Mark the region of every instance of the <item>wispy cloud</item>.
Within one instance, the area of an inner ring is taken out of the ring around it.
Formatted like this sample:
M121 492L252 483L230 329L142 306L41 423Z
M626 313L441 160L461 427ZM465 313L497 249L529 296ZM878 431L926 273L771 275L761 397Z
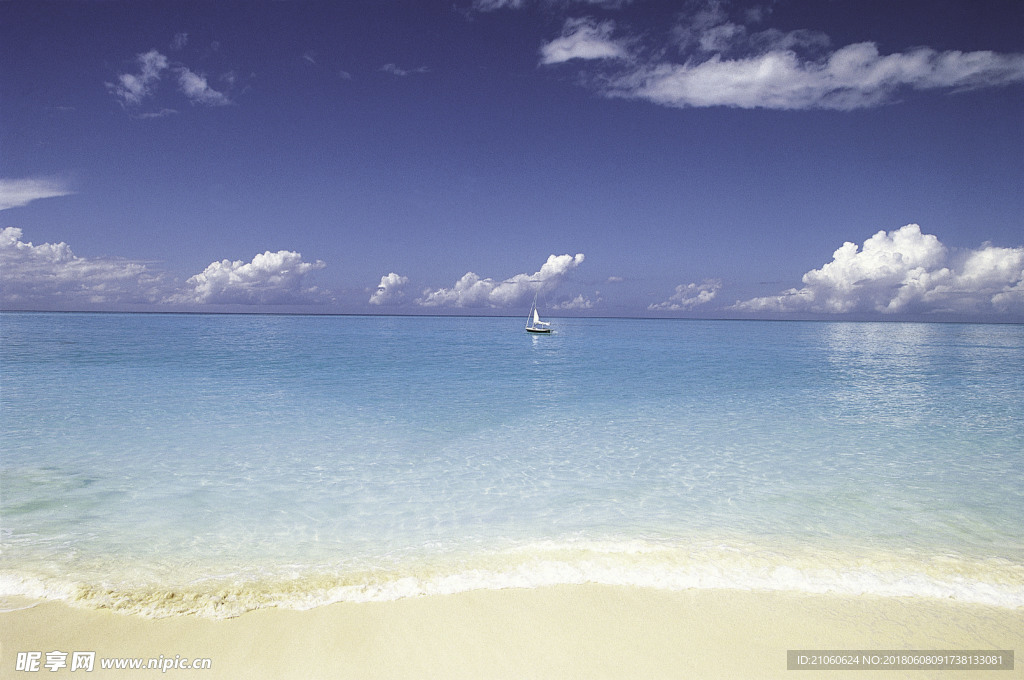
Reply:
M107 88L123 106L131 111L134 116L141 118L150 118L161 117L175 112L172 108L163 107L156 111L139 111L140 107L148 100L156 96L159 84L167 73L174 74L178 87L178 91L194 104L210 106L223 106L232 103L228 95L211 86L206 75L194 72L184 64L171 62L167 56L154 49L136 56L138 71L119 75L115 83L106 83ZM176 35L175 44L180 44L177 50L187 46L187 34L186 37L180 40ZM233 75L229 72L223 79L230 86Z
M855 43L831 51L829 37L819 32L803 30L784 32L774 29L753 31L750 25L764 16L745 12L742 24L730 19L724 3L715 0L693 7L658 45L638 36L617 35L610 22L597 23L590 19L571 19L563 29L563 35L542 46L540 64L553 65L572 59L601 60L603 70L589 81L605 96L645 100L670 107L704 107L721 106L745 108L854 110L889 103L907 90L961 90L1024 84L1024 53L1000 54L989 51L938 51L925 46L883 55L872 42Z
M189 39L189 34L186 32L180 32L175 34L170 47L174 51L181 51L188 45Z
M188 278L185 291L169 297L167 301L177 303L218 304L273 304L322 302L326 293L317 287L308 284L307 278L310 273L326 266L323 261L305 262L299 252L282 250L275 252L267 251L254 257L251 262L223 260L211 263L204 271Z
M473 4L473 8L482 12L488 12L503 9L522 9L526 4L525 0L474 0Z
M784 313L801 312L841 314L857 312L898 313L1024 313L1024 247L997 247L987 243L976 249L951 252L936 236L922 233L919 225L911 224L890 232L880 231L865 241L862 248L849 241L833 253L832 261L803 275L803 288L793 288L773 296L759 297L735 303L732 308L739 311Z
M138 73L127 73L119 75L116 83L106 83L107 88L121 101L122 105L132 107L139 106L144 100L153 95L164 71L170 66L166 56L154 49L148 52L138 54L136 60L138 67Z
M177 114L178 110L167 108L163 108L158 110L139 112L133 114L134 118L145 120L146 119L155 119Z
M663 63L648 65L612 78L606 90L608 96L642 99L673 107L729 106L742 108L850 110L875 106L890 101L904 88L923 90L927 89L974 88L1024 82L1024 55L1000 55L989 52L939 52L926 48L882 56L874 43L860 43L841 48L820 61L804 61L793 51L773 51L747 58L725 59L718 55L700 63Z
M531 4L536 4L550 7L560 5L571 5L592 6L613 9L617 9L631 4L633 0L536 0ZM505 9L514 10L521 9L530 4L529 0L474 0L473 9L482 12L488 12Z
M161 301L167 290L168 281L165 273L152 271L146 263L116 258L87 258L76 256L65 242L36 244L22 240L23 232L20 228L8 227L0 230L0 302L7 306L26 307L58 308L111 303L153 303Z
M380 305L396 305L402 302L405 296L405 287L409 281L408 277L402 276L393 272L382 277L380 282L377 288L371 296L369 300L369 304Z
M425 290L422 297L416 300L417 304L430 307L448 306L459 307L504 307L520 303L536 293L553 289L564 276L583 262L585 256L581 253L576 255L551 255L538 271L532 274L520 274L501 281L481 277L471 271L466 274L450 288L443 288L435 290Z
M209 84L206 77L195 73L184 67L179 67L177 71L180 90L191 102L211 106L222 106L231 104L231 100L223 93L212 88Z
M404 69L399 67L392 63L387 63L378 70L399 77L406 77L412 75L427 73L429 72L429 68L425 66L418 67L413 69Z
M561 36L541 47L541 64L546 65L556 64L575 59L589 60L600 59L628 59L628 51L624 42L610 39L615 27L614 21L597 22L588 18L570 19L565 22Z
M4 179L0 178L0 210L24 206L36 200L47 198L69 195L73 193L63 181L50 178L32 178Z
M649 311L686 311L698 306L706 304L713 300L722 286L722 281L718 279L707 279L699 284L695 283L683 284L676 286L674 294L666 301L648 306Z

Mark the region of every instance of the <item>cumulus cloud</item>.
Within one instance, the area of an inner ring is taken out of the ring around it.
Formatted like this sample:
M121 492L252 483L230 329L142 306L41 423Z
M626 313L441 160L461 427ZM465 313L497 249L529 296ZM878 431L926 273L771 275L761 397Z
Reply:
M0 179L0 210L21 207L39 199L64 196L72 193L65 183L54 179L44 178L23 178L19 179Z
M576 255L551 255L538 271L532 274L520 274L499 282L489 278L482 278L473 272L469 272L456 282L453 287L434 290L425 290L422 297L416 300L417 304L430 307L443 306L468 307L503 307L521 303L536 293L553 289L564 276L583 262L585 256L581 253Z
M885 314L900 313L1024 313L1024 247L1005 248L986 244L978 249L952 252L933 235L922 233L919 225L911 224L890 232L880 231L865 241L862 248L848 241L834 252L832 261L803 275L803 288L792 288L778 295L753 298L733 304L733 309L752 312L803 312L826 313L876 312Z
M570 19L565 22L561 37L541 46L541 64L548 65L556 64L575 59L591 60L596 59L626 59L628 55L627 49L622 42L610 39L616 25L611 21L598 23L588 18Z
M223 260L211 263L204 271L189 278L186 290L169 298L168 302L183 303L216 304L275 304L316 302L325 294L315 286L307 285L307 276L315 270L326 267L323 261L305 262L299 252L282 250L277 252L268 251L256 255L251 262Z
M408 277L401 276L393 272L385 276L382 276L380 283L375 291L371 296L369 300L369 304L380 305L391 305L400 303L405 296L404 288L408 283Z
M5 305L19 307L61 308L69 306L98 304L160 302L167 289L166 277L161 273L152 271L145 263L115 258L88 258L76 256L66 242L35 244L22 241L23 233L20 228L8 227L0 230L0 299Z
M217 304L297 304L329 301L328 293L308 283L308 274L325 266L322 261L304 262L300 253L284 250L256 255L251 262L225 260L212 263L202 272L191 277L183 284L164 271L154 270L150 263L111 257L79 257L65 242L36 244L24 241L22 229L9 227L0 230L0 303L12 308L71 309L117 304L188 305Z
M674 294L667 300L663 302L649 305L648 309L652 311L685 311L707 303L715 298L722 285L721 279L706 279L701 284L693 283L676 286Z
M752 32L747 24L731 21L722 2L713 0L688 13L662 45L647 47L648 58L628 47L641 40L614 36L614 26L582 20L565 28L562 37L542 47L541 63L550 65L573 59L601 59L607 66L609 57L616 57L618 66L607 67L601 77L592 79L606 96L639 99L671 107L700 107L723 106L744 108L853 110L888 103L907 90L966 89L1024 84L1024 53L1000 54L989 51L938 51L925 46L883 55L871 41L852 44L830 51L829 37L819 32L802 30L784 32L774 29ZM764 18L747 13L747 23ZM669 59L674 47L679 59Z

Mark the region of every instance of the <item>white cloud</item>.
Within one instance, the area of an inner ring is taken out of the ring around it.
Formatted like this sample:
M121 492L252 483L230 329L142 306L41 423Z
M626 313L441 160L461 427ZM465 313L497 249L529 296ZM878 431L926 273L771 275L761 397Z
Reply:
M760 8L751 8L744 12L745 23L736 23L729 20L726 4L718 0L710 0L702 5L695 5L672 30L673 43L683 54L696 50L697 56L715 54L765 53L774 50L798 50L811 51L826 48L830 43L828 36L818 31L800 30L785 32L772 28L756 32L750 32L748 25L759 23L770 14L770 9Z
M865 241L862 248L848 241L834 252L832 261L803 275L803 288L792 288L778 295L761 297L736 303L732 309L756 312L802 312L825 313L876 312L885 314L900 313L983 313L1024 312L1024 247L1006 248L986 244L978 249L951 253L936 236L922 233L918 225L912 223L892 232L880 231Z
M585 256L581 253L576 255L551 255L538 271L533 274L520 274L499 282L489 278L482 278L470 271L466 274L450 288L423 291L423 296L415 301L422 306L489 307L504 307L519 303L538 292L553 289L564 276L583 262Z
M989 51L938 51L923 46L883 56L873 42L856 43L828 52L829 38L820 32L801 30L786 32L773 29L750 33L747 26L730 21L722 3L712 0L688 15L673 31L668 45L649 45L645 53L658 56L642 59L639 51L628 49L641 40L613 36L614 28L609 22L598 24L586 19L567 22L561 37L543 46L541 64L555 64L572 59L601 59L608 69L601 78L593 79L605 96L640 99L671 107L700 107L723 106L744 108L853 110L888 103L907 90L966 89L1024 84L1024 53L1000 54ZM681 52L679 62L666 56L673 45ZM607 66L610 57L617 59L617 66Z
M324 293L316 287L307 285L306 279L309 272L326 267L322 261L304 262L299 252L280 250L256 255L250 263L225 260L212 263L202 272L187 279L187 290L169 298L167 302L211 304L273 304L315 302L322 298Z
M574 298L554 305L553 309L562 310L586 310L594 308L594 302L588 298L585 298L581 293Z
M404 69L399 67L392 63L387 63L378 70L400 77L405 77L410 75L428 73L430 69L425 66L418 67L414 69Z
M601 7L607 9L620 9L628 5L632 4L633 0L574 0L580 4Z
M159 110L137 113L132 114L134 118L145 120L146 119L152 119L161 118L177 114L178 110L167 108L163 108Z
M65 196L73 193L64 182L47 178L22 178L20 179L0 179L0 210L4 210L24 206L33 201L45 198Z
M721 279L706 279L701 284L693 283L676 286L675 292L667 301L649 305L648 309L652 311L684 311L709 302L715 298L722 285Z
M209 84L205 76L193 72L184 66L177 69L179 86L182 93L192 102L212 106L222 106L231 104L230 99L224 94L212 88Z
M329 294L306 282L310 273L325 266L322 261L304 262L300 253L289 251L267 252L257 255L248 263L226 260L212 263L202 272L188 279L183 287L165 272L152 270L148 263L110 257L78 257L67 243L45 243L37 245L22 240L23 232L18 227L0 229L0 303L13 308L62 309L86 308L97 305L127 304L178 305L211 304L251 304L306 303L329 301Z
M859 43L839 49L822 61L804 61L792 50L776 50L747 58L724 59L718 54L700 63L662 63L646 66L613 78L606 95L644 99L660 104L676 107L729 106L743 108L850 110L878 105L890 100L903 89L969 88L1024 83L1024 55L1000 55L989 52L940 52L926 48L882 56L874 43Z
M591 60L596 59L628 59L628 53L623 43L610 39L615 26L613 21L606 21L599 24L588 18L582 19L569 19L565 22L561 36L541 47L541 64L548 65L556 64L575 59Z
M473 5L474 9L485 12L503 9L519 9L525 6L525 0L474 0Z
M166 71L171 70L177 77L178 89L193 103L211 106L223 106L231 103L230 98L225 94L211 87L205 75L195 73L186 66L179 63L172 65L168 58L154 49L146 53L136 55L139 68L138 73L128 73L119 75L116 83L107 83L107 88L118 98L122 105L133 110L137 109L156 94L158 85ZM157 112L133 114L140 118L157 118L176 112L172 109L162 108ZM173 47L179 50L187 45L187 34L177 34ZM229 73L224 77L230 85L235 75Z
M183 49L188 45L189 39L189 34L186 32L180 32L174 35L171 45L171 49L175 51L179 51Z
M76 256L65 242L36 244L22 241L23 232L20 228L8 227L0 230L0 301L9 306L49 308L91 304L159 302L167 290L163 273L151 271L145 263L113 258L87 258Z
M503 9L515 10L524 8L527 4L527 0L474 0L472 9L482 12L488 12ZM566 1L589 6L597 6L609 9L618 9L626 5L631 4L632 0L542 0L541 4L552 6Z
M380 305L385 305L398 304L404 298L405 294L404 287L408 284L409 278L392 272L382 278L376 290L371 296L369 300L369 304Z
M138 106L147 98L153 94L162 74L169 66L167 57L154 49L146 53L141 53L137 55L139 70L137 74L132 73L119 75L117 84L107 83L107 88L119 98L124 106Z

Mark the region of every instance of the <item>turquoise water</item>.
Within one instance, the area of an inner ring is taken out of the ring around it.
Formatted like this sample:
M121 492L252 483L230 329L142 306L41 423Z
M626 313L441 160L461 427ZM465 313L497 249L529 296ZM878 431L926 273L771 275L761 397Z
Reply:
M1011 607L1024 607L1024 325L991 325L558 319L552 336L528 336L520 318L353 317L3 313L0 317L0 464L0 593L56 598L157 616L175 613L228 616L262 606L307 607L338 600L366 600L472 589L592 582L667 588L745 588L944 597Z

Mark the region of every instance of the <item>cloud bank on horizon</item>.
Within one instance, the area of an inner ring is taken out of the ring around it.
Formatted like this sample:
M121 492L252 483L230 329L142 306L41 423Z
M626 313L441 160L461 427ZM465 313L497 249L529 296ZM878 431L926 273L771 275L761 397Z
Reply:
M784 32L777 29L753 30L768 10L744 12L744 22L732 20L722 0L714 0L691 7L656 45L648 36L620 34L614 20L599 21L591 17L566 19L560 36L540 46L540 66L553 66L571 61L599 62L585 82L605 96L643 100L670 107L714 107L853 110L887 104L905 90L953 89L964 90L1024 83L1024 53L1000 54L989 51L941 51L922 46L883 56L874 42L855 43L832 50L830 37L817 31L799 30Z
M168 297L166 302L186 304L281 304L310 303L320 301L324 293L317 286L306 286L306 275L327 265L322 261L304 262L299 252L281 250L277 252L267 251L254 257L251 262L223 260L211 263L204 271L189 278L186 283L186 290Z
M23 240L23 231L13 226L0 229L0 305L6 308L92 308L105 305L143 305L198 308L210 305L311 305L333 303L332 293L310 283L309 275L328 266L322 261L305 262L301 253L285 250L256 254L250 262L223 260L212 263L183 282L149 263L114 257L80 257L65 242L36 244ZM469 272L450 288L426 289L414 304L428 308L506 308L520 303L531 295L554 290L566 275L584 261L584 255L552 255L534 274L519 274L499 282ZM383 277L368 302L373 305L399 305L405 301L408 278L392 272ZM594 304L582 295L558 305L559 310L589 310Z
M560 255L551 255L538 271L532 274L519 274L501 281L481 277L469 271L450 288L442 288L434 290L426 289L416 303L426 307L486 307L499 308L521 303L532 295L552 290L567 273L581 264L584 259L584 254L580 253L573 256L568 254Z
M114 303L161 303L166 282L163 274L152 271L146 263L116 258L85 258L76 256L66 242L35 244L22 241L22 230L14 227L0 228L0 302L6 306L38 306L44 309L66 305L98 305Z
M844 314L856 312L871 312L887 315L898 313L936 314L1005 313L1024 314L1024 247L1007 248L985 244L976 249L952 252L933 235L923 233L918 225L910 224L890 232L879 231L864 242L863 247L848 241L833 253L833 260L803 275L803 288L792 288L778 295L753 298L733 304L732 309L749 312Z
M948 249L935 235L923 233L918 225L910 224L892 231L878 231L861 245L848 241L834 252L832 260L802 276L803 286L772 295L752 298L712 310L722 314L769 316L810 314L841 316L850 314L935 316L940 314L1024 317L1024 246L1000 247L986 243L975 249ZM127 304L172 305L199 308L208 305L307 305L333 302L331 293L311 284L308 275L327 266L323 261L306 262L300 253L286 250L257 254L250 262L221 260L182 282L148 263L120 258L88 258L75 255L67 243L27 243L20 228L8 227L0 230L0 303L10 308ZM468 272L451 287L425 290L413 303L420 308L453 309L478 308L505 309L520 305L535 294L552 292L585 260L583 255L551 255L537 272L520 274L499 281ZM725 284L718 278L678 286L666 301L649 304L646 311L668 313L708 310ZM367 302L377 306L405 306L410 278L392 272L383 277ZM595 302L581 294L551 305L557 310L584 311L595 309Z
M665 302L648 304L648 311L686 311L711 302L716 296L722 285L722 281L718 279L708 279L699 284L695 283L681 284L675 288L675 293Z
M300 253L290 251L266 252L255 256L251 262L225 260L211 263L204 271L189 278L183 285L168 273L155 269L151 263L113 257L80 257L64 242L35 244L23 240L21 228L7 227L0 230L0 304L6 307L51 309L56 308L93 308L98 305L175 305L198 306L218 304L309 304L328 300L325 292L307 283L307 274L326 265L322 261L304 262Z

